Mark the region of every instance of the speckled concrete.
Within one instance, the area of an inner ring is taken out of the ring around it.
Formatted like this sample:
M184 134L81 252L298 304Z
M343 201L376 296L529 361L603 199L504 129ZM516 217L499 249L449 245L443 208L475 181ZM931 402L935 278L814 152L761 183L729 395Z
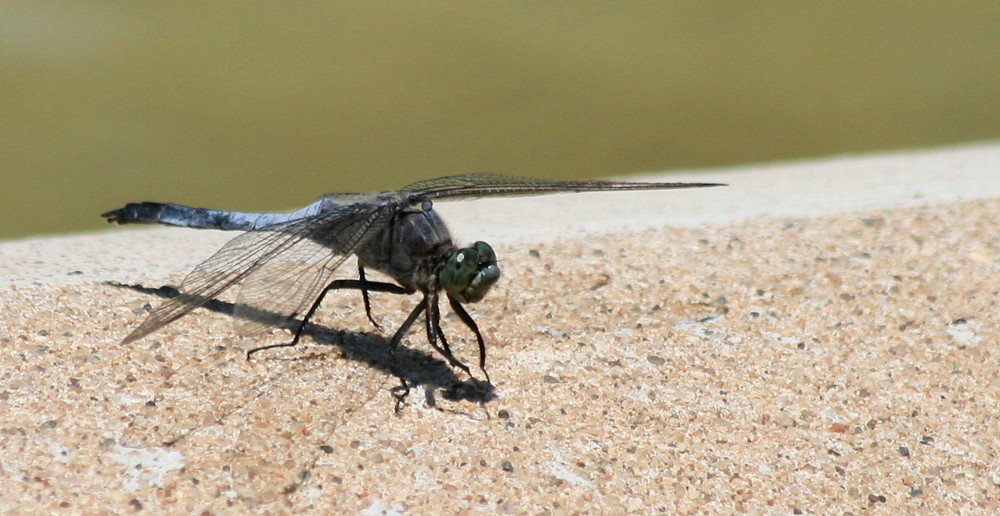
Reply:
M984 514L1000 512L1000 296L1000 199L944 200L832 213L752 217L747 220L522 243L505 239L496 247L506 276L486 300L469 308L487 338L494 397L489 400L439 360L416 331L405 342L406 374L418 382L398 416L390 392L398 382L385 371L387 338L368 325L356 295L333 296L315 320L321 327L296 348L263 353L248 363L243 353L255 343L234 337L229 316L202 310L131 346L118 345L156 296L101 283L107 279L156 287L176 281L227 236L182 230L112 230L107 233L0 244L0 272L4 270L0 346L0 513L233 513L237 512L534 513L738 512L790 514L943 513ZM399 323L416 299L375 294L376 312L388 328ZM449 315L444 324L458 353L474 364L475 348L461 323ZM277 330L262 341L281 342L289 335ZM776 170L771 180L783 185L789 177ZM29 281L23 270L45 271Z

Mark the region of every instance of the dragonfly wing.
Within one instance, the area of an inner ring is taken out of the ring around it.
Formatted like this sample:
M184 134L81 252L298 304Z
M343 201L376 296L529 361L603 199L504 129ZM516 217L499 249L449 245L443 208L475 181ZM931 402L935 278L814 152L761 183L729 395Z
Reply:
M499 196L516 196L576 192L628 190L652 190L709 187L726 185L713 183L662 183L611 181L559 181L485 173L443 177L417 182L405 187L403 192L408 195L431 199L454 199Z
M348 205L350 216L320 217L294 228L301 238L260 264L242 281L236 303L235 313L239 335L250 336L283 324L296 317L302 317L330 282L339 266L371 235L383 228L391 219L394 208L369 204Z
M313 284L328 276L369 236L390 221L392 210L389 206L366 205L341 206L322 214L243 233L227 243L211 257L200 264L186 276L179 288L180 294L162 304L138 327L124 339L124 343L135 341L182 317L241 282L249 289L239 297L251 302L252 307L237 307L236 314L262 318L268 321L284 320L307 303L307 290L316 295L322 287ZM261 273L279 271L272 263L293 263L300 264L293 267L299 274L312 266L319 270L311 272L312 279L293 289L286 285L283 290L268 292L266 296L261 292L267 285Z

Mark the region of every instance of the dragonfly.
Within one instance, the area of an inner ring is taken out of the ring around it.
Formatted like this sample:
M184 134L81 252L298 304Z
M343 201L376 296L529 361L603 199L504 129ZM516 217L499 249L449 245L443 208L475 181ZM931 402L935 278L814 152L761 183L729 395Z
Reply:
M490 245L480 240L462 248L455 244L443 219L434 209L434 201L577 192L675 189L727 186L715 183L674 183L603 181L562 181L482 173L443 177L415 182L398 191L363 194L353 193L329 193L300 210L284 213L263 213L224 211L153 202L131 203L101 215L110 222L121 224L144 223L207 229L243 231L184 277L177 294L153 310L142 323L123 339L122 344L134 342L177 320L233 288L238 289L234 311L240 335L251 336L276 326L292 323L295 329L291 341L252 348L246 358L260 351L298 345L304 329L328 293L335 290L360 290L367 318L378 331L382 329L372 314L370 292L404 295L420 294L421 298L389 340L389 352L396 350L407 333L421 316L428 343L451 365L475 379L468 366L455 357L440 325L440 303L445 297L451 309L472 333L478 344L479 369L491 384L486 369L486 345L480 329L463 305L481 301L502 276L496 254ZM353 255L357 260L357 279L334 279L335 272ZM370 281L365 273L372 268L394 281ZM399 375L406 392L406 380Z

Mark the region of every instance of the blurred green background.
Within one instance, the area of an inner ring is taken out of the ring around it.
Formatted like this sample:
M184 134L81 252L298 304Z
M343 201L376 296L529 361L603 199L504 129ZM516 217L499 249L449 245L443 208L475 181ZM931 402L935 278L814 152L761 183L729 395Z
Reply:
M105 227L99 213L131 201L156 200L228 209L258 210L300 207L324 192L396 189L416 179L476 171L565 178L579 178L985 140L1000 137L1000 1L954 2L494 2L4 2L0 10L0 238Z

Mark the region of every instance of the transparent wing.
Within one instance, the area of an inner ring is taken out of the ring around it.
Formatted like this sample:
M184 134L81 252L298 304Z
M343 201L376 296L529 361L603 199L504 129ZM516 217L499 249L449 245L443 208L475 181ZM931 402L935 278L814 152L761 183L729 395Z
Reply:
M384 227L392 217L392 207L376 207L372 210L358 211L346 225L344 220L324 218L302 231L306 237L258 266L242 282L234 311L240 336L250 336L283 324L290 318L302 316L330 282L337 269L368 237Z
M124 343L135 341L182 317L237 284L244 282L238 301L249 303L246 307L237 306L235 315L247 317L248 324L255 329L268 323L281 322L298 313L315 298L339 265L364 242L367 237L385 226L391 218L395 206L356 204L341 207L321 214L244 233L230 241L214 255L199 265L186 276L179 288L181 294L163 303L138 327L124 339ZM267 274L278 274L277 281L268 280Z
M453 199L498 196L513 196L568 192L673 189L727 186L723 184L709 183L664 183L605 181L559 181L484 173L444 177L416 182L404 188L403 192L408 195L432 199Z

